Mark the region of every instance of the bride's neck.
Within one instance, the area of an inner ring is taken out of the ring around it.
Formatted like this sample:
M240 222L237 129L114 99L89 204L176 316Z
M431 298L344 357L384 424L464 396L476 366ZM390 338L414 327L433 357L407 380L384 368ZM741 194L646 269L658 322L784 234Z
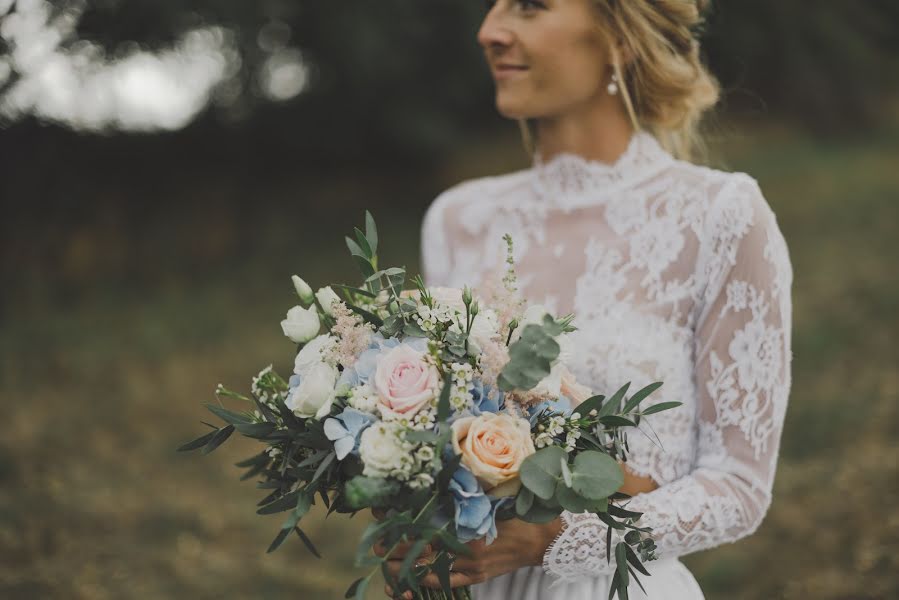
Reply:
M543 160L548 160L560 153L570 153L579 155L587 159L612 164L625 152L634 133L634 128L622 107L597 106L583 111L574 111L558 116L536 118L536 133L537 147Z

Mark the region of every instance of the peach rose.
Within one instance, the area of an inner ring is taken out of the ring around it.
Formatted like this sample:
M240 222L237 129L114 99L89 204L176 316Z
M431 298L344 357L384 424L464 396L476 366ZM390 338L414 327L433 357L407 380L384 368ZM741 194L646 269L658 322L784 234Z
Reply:
M439 388L440 377L436 367L427 363L424 355L404 343L390 350L379 358L374 376L374 382L378 395L378 406L384 419L404 417L410 418L434 398Z
M572 400L576 405L581 403L593 396L592 391L587 387L578 383L572 373L565 368L562 373L560 390L562 394Z
M507 414L484 413L477 417L461 417L452 424L453 433L452 442L456 454L461 454L463 463L475 476L490 495L496 497L511 496L516 494L520 488L519 470L524 459L534 453L535 449L530 432L530 426L527 420Z

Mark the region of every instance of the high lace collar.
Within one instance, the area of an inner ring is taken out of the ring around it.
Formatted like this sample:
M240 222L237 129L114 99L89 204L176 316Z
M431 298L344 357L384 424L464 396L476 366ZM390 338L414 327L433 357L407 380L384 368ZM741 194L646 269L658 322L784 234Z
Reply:
M534 153L531 171L534 189L543 201L564 206L571 206L597 199L643 180L662 169L674 161L674 157L664 150L653 135L645 131L637 131L632 135L627 147L614 163L606 163L569 152L559 153L545 161L538 150Z

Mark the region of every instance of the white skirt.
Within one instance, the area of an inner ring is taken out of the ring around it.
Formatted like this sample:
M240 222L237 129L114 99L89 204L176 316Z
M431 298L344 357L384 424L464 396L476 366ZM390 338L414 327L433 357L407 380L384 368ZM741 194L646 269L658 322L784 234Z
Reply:
M476 585L472 586L473 600L607 600L611 582L611 575L588 578L570 582L558 582L552 585L555 579L544 571L542 566L523 568ZM646 591L645 595L635 581L629 582L628 593L630 600L704 600L704 596L692 573L676 558L651 561L643 564L651 576L639 575L640 581Z

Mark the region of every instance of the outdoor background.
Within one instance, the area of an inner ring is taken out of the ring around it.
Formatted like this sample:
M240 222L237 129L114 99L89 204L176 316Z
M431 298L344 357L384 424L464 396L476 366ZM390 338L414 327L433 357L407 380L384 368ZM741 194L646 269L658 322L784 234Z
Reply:
M349 520L310 518L307 530L326 558L317 561L295 537L270 556L263 552L279 527L280 517L257 517L254 504L264 495L232 464L254 452L254 444L236 437L210 456L175 453L176 446L199 435L217 382L246 391L251 377L268 363L289 372L293 349L278 325L294 299L289 277L296 272L316 286L355 275L341 238L371 208L381 225L385 261L417 270L420 220L431 199L455 182L528 166L515 125L495 113L492 81L474 37L485 8L473 0L212 1L102 0L91 2L0 1L0 598L118 599L195 598L338 599L354 574L351 557L365 514ZM715 2L703 40L709 63L726 90L710 130L713 166L752 173L759 181L788 241L794 268L794 378L772 508L756 536L684 559L710 598L882 599L899 597L899 374L895 363L899 298L899 4L892 0L789 2Z

